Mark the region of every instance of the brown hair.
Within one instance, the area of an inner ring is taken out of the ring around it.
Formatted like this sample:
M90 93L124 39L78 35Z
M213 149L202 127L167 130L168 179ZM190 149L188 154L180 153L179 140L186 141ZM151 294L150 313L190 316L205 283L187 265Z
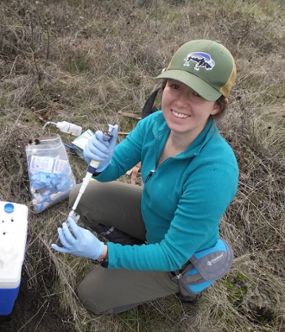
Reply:
M222 95L223 96L220 96L216 102L220 108L220 112L218 114L214 115L213 116L214 119L219 119L224 116L226 108L227 108L228 102L228 98Z

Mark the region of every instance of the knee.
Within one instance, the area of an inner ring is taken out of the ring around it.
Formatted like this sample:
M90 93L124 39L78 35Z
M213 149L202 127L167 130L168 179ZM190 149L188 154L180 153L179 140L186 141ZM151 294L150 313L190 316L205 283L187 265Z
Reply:
M104 304L106 300L103 295L101 290L93 283L91 284L85 278L79 285L77 289L77 293L81 303L87 310L92 312L93 313L98 315L103 314L111 314L112 312L105 307Z

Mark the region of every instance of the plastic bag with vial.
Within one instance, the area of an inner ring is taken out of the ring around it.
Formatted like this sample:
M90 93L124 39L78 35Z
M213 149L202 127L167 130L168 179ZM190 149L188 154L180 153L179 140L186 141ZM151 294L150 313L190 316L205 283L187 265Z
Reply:
M30 190L32 197L32 202L33 208L36 213L40 213L49 207L67 198L70 191L76 184L64 145L59 135L52 137L48 137L31 141L26 147L26 152L28 168L28 172L30 183Z

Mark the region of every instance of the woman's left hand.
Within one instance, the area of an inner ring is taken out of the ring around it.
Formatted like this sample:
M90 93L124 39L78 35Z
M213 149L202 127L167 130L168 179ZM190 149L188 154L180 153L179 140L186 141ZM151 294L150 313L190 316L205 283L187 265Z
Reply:
M95 260L99 258L103 255L104 251L104 243L97 238L92 232L77 225L73 218L68 218L66 222L63 223L61 228L58 228L58 233L61 244L61 246L52 243L51 247L58 252L72 254L76 256L80 256L90 258Z

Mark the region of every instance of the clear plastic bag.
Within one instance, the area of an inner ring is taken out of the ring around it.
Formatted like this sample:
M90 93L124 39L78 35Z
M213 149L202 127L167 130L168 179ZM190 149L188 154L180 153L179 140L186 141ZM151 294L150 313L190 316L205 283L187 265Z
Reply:
M30 183L30 191L32 195L32 202L35 213L40 213L49 207L67 198L70 191L76 184L74 176L72 172L65 148L60 136L50 137L34 140L26 146L26 152L28 168L28 172Z

